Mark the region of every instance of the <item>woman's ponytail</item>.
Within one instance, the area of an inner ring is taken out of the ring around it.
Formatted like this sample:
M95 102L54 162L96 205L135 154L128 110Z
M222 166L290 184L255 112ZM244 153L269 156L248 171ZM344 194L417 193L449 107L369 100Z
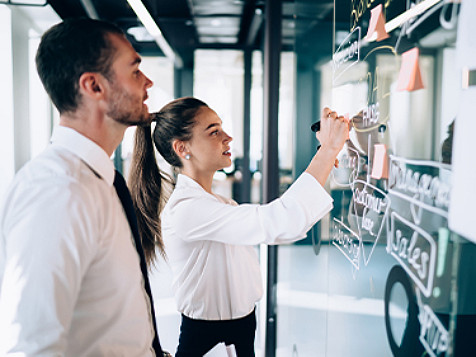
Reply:
M176 99L167 104L158 112L151 114L156 123L153 137L153 141L150 126L136 127L134 150L130 170L128 182L136 212L139 230L148 266L152 266L156 256L156 247L164 258L166 257L161 232L160 212L165 202L164 193L167 194L173 186L172 179L166 175L162 174L158 167L154 150L154 144L161 156L172 166L180 169L183 165L173 148L173 140L189 141L192 136L192 130L195 124L195 117L201 107L208 107L204 102L192 97L185 97ZM164 189L164 182L170 185Z
M136 130L133 154L129 173L128 182L137 217L139 231L147 263L150 268L156 259L156 247L164 258L166 256L163 243L161 236L160 210L162 206L163 194L163 180L170 183L170 179L161 174L156 159L151 134L151 126L139 126Z

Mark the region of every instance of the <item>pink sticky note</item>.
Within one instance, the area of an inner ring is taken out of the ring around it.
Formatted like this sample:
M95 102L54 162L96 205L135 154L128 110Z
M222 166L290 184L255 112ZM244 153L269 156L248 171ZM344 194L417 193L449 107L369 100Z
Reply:
M372 170L371 177L375 179L388 178L388 162L386 144L374 144L374 157L372 166Z
M382 11L382 3L371 10L371 16L367 34L365 38L370 39L375 32L377 35L377 41L381 41L389 37L389 36L385 28L386 21Z
M397 91L413 91L424 88L424 87L419 66L419 49L416 47L402 54L402 61L401 68L399 74L397 86Z

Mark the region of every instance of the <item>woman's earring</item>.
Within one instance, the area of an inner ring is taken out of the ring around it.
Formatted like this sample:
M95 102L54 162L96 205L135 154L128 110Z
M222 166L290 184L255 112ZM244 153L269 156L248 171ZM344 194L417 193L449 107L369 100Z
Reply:
M190 154L186 154L185 157L186 160L190 160L191 157Z

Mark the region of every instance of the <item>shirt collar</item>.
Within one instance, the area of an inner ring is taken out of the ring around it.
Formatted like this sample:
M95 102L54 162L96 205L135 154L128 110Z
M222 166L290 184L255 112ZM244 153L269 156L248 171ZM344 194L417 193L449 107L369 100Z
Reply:
M201 194L209 195L213 197L220 202L229 204L234 205L238 204L233 200L212 192L212 193L207 192L200 184L190 177L184 174L178 174L177 176L176 183L174 189L174 193L179 187L180 189L187 188L193 188L201 190Z
M113 185L115 172L113 163L105 151L98 145L72 128L61 126L57 126L54 130L51 140L53 144L58 145L71 152L77 156L89 166L111 186Z
M188 187L199 188L204 191L205 191L201 185L193 179L190 177L184 174L178 174L176 182L175 188L180 187Z

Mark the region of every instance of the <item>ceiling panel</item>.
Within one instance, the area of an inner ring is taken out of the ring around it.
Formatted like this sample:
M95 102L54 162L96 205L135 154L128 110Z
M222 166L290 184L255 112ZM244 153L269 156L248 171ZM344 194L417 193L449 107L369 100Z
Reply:
M236 0L190 0L191 7L191 11L194 16L213 15L217 15L219 16L224 14L231 15L241 16L243 12L244 5L244 1Z
M229 36L233 36L237 37L240 30L240 17L235 17L215 16L213 17L195 17L194 22L197 32L201 36L214 36L212 35L220 36L224 35Z

